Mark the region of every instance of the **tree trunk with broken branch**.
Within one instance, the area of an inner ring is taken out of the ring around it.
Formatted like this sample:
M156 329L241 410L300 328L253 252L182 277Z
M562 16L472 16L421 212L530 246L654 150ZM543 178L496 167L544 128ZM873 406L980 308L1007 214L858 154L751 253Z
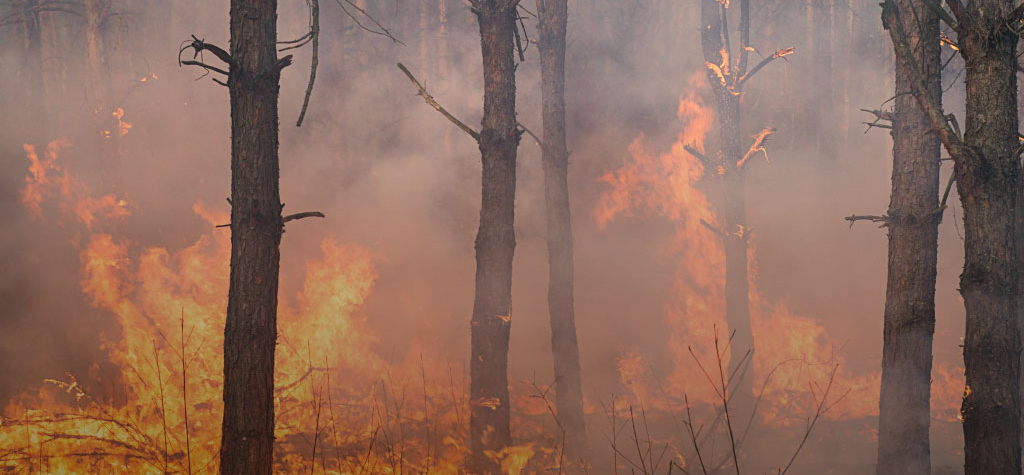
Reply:
M274 437L274 358L277 335L277 315L280 244L283 227L279 190L278 127L278 95L281 69L288 63L278 60L276 42L277 0L232 0L230 11L230 57L213 52L229 63L232 151L230 284L224 346L224 410L219 472L223 475L269 475L272 469Z
M470 395L471 399L469 472L481 474L499 473L500 465L488 453L496 454L511 445L509 388L507 375L509 339L512 311L511 289L513 256L515 247L514 220L514 205L516 182L516 157L520 134L517 126L514 45L514 35L517 0L473 0L472 5L478 20L481 39L484 85L484 113L478 142L482 163L482 197L479 228L476 240L476 265L475 292L471 328Z
M905 68L896 65L895 113L887 116L892 122L893 156L891 200L886 218L888 232L888 276L885 305L881 392L880 396L877 474L927 475L931 473L930 454L930 393L933 337L935 322L935 298L938 225L942 215L939 206L940 143L913 96ZM927 93L930 101L941 104L941 58L938 17L919 0L896 0L907 38L922 73L926 75Z

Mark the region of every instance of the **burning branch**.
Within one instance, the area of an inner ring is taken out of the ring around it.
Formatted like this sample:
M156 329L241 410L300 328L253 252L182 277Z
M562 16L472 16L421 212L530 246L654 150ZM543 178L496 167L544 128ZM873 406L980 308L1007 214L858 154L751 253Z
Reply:
M474 130L451 114L433 98L421 84L402 63L397 63L397 67L404 73L413 84L417 90L417 95L423 98L426 102L450 121L472 137L474 140L479 141L479 133Z
M763 153L768 162L768 156L765 146L768 139L775 133L776 129L771 127L767 127L752 137L754 137L754 141L746 153L737 163L737 169L743 169L750 158L755 154L759 152Z

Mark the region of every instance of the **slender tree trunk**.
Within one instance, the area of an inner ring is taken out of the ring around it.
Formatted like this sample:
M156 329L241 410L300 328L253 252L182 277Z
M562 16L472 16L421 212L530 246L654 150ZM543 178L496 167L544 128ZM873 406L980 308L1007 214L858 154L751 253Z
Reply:
M967 95L964 140L974 152L956 164L957 185L963 202L965 233L965 263L960 285L967 312L964 357L968 391L962 406L965 447L965 471L967 475L1021 473L1020 380L1021 324L1018 313L1018 274L1013 265L1016 255L1015 215L1021 165L1015 151L1018 145L1017 87L1015 51L1018 37L1005 27L1005 19L1015 5L1009 0L987 0L968 3L969 19L962 20L958 37L965 62Z
M224 347L224 411L220 467L221 475L270 475L272 466L274 435L274 355L277 335L276 324L279 268L279 246L283 229L279 191L278 132L278 95L280 71L276 48L277 0L231 0L231 41L230 93L232 137L232 159L231 216L232 246L229 295Z
M709 69L708 73L715 95L720 141L721 173L709 196L718 216L726 260L726 281L725 285L726 319L732 339L730 349L730 375L739 368L738 378L729 389L736 401L736 407L742 407L752 400L752 376L754 343L750 319L747 245L748 241L745 210L745 174L739 163L744 154L741 144L740 113L741 96L732 89L721 85L722 80L714 70ZM716 0L702 0L702 45L705 61L717 65L723 64L724 35L722 17L726 12ZM745 21L741 20L741 30L746 25L749 32L749 16ZM730 74L725 72L725 81L730 82ZM746 1L741 0L741 8L746 8ZM729 63L727 70L734 67Z
M932 343L935 321L935 294L938 229L940 142L913 96L905 68L897 66L894 119L892 124L893 152L892 189L889 210L889 248L880 403L877 474L927 475L931 473L929 432L930 424L930 392L932 357ZM932 101L941 105L941 61L938 17L919 0L896 0L915 60L927 76L928 92Z
M471 326L471 382L470 453L469 468L472 473L489 474L498 472L500 467L486 455L486 451L497 453L510 445L510 405L507 373L511 307L512 264L515 245L514 224L514 204L516 181L516 157L520 134L517 128L515 101L516 90L513 34L517 2L512 0L476 0L474 4L481 37L484 83L484 112L479 140L482 162L482 199L479 228L476 240L476 269L474 305Z
M541 62L541 84L543 104L543 144L542 157L545 180L545 199L547 214L549 269L549 287L548 298L556 390L556 411L560 425L565 432L566 451L572 459L579 456L586 444L580 365L574 310L574 269L573 242L568 185L568 152L566 143L565 78L565 60L567 17L567 0L537 0L539 23L539 46Z

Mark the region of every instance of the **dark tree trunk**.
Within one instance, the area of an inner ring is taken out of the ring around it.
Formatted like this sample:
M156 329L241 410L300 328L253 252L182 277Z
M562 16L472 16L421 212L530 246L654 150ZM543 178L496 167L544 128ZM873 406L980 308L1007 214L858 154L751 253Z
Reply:
M471 381L470 454L469 469L472 473L489 474L498 472L500 467L485 455L486 451L499 452L511 444L509 391L507 374L511 307L512 264L515 245L514 224L514 204L516 181L516 157L520 134L518 130L515 106L515 70L513 37L517 2L512 0L477 0L473 2L477 16L481 37L484 83L484 112L479 140L482 162L482 199L479 228L475 244L476 258L475 296L471 326Z
M222 475L270 475L273 458L274 430L274 355L277 335L276 322L279 267L279 246L283 228L279 195L278 128L278 94L280 71L276 48L277 0L231 0L230 47L232 59L229 78L232 128L232 159L231 216L232 246L229 295L224 347L224 411L220 469Z
M708 77L715 95L720 141L720 155L713 159L718 167L705 166L714 181L709 197L718 217L717 225L721 231L726 260L726 281L725 285L726 319L732 337L729 374L739 369L737 379L728 390L736 400L736 408L742 407L752 400L752 376L754 343L750 320L745 198L745 174L741 161L744 154L741 143L740 114L741 94L732 85L746 68L746 54L742 54L738 65L726 64L721 72L708 68ZM705 61L714 65L723 65L724 38L729 34L723 29L725 10L716 0L702 0L702 18L701 39ZM749 20L746 0L741 0L741 32L744 45L749 43Z
M888 212L889 224L888 278L884 319L884 338L880 403L877 474L927 475L931 473L929 432L930 422L930 390L932 359L932 343L935 321L935 295L938 229L940 142L913 96L905 68L896 67L895 117L892 124L893 160L891 201ZM915 60L926 77L930 100L941 105L941 62L938 17L919 0L896 0Z
M1005 27L1005 20L1015 3L1005 0L970 1L958 35L966 68L966 117L964 140L973 153L956 163L957 186L964 206L965 262L960 284L967 314L964 353L967 387L971 389L964 399L962 407L965 442L965 474L1021 474L1020 381L1021 325L1018 314L1018 274L1014 267L1016 248L1015 217L1020 171L1019 157L1015 156L1018 140L1016 57L1017 36Z
M572 459L579 455L586 444L580 365L574 310L574 271L573 242L568 185L568 153L566 144L565 77L565 62L567 13L567 0L537 0L539 23L539 45L541 64L541 84L543 104L543 143L542 158L545 180L549 265L549 287L548 298L556 390L556 411L559 422L565 432L566 451Z
M962 139L948 123L939 105L927 96L927 79L916 62L906 60L914 57L902 28L897 7L889 0L884 5L883 18L914 90L914 94L954 161L957 184L964 210L965 261L959 287L966 307L966 332L964 340L964 359L967 385L961 409L965 442L965 475L1021 474L1020 374L1021 322L1018 314L1019 278L1017 269L1016 210L1021 166L1015 152L1018 145L1017 89L1015 52L1018 37L1006 25L1015 4L1008 0L975 0L962 7L961 2L948 2L957 20L957 41L965 61L966 115L964 134Z

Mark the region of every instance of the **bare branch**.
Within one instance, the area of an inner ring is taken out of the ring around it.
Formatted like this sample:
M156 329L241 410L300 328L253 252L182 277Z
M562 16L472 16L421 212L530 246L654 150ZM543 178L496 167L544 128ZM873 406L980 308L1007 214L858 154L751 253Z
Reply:
M194 35L192 35L192 42L179 50L179 55L187 49L192 48L194 52L194 60L201 53L204 51L209 51L226 64L231 65L233 61L229 53L223 49L215 45L211 44L199 39Z
M959 30L957 22L950 13L945 10L941 5L932 0L921 0L927 7L937 14L939 18L955 31Z
M728 234L721 230L715 227L707 221L702 219L701 224L713 232L721 238L724 239L728 238ZM693 358L696 358L695 354Z
M544 147L544 144L540 137L533 132L523 124L521 122L517 122L517 125L525 132L532 137L537 144L543 151Z
M180 65L189 65L198 66L207 70L210 71L222 74L225 76L229 75L228 71L226 71L217 67L209 65L199 61L190 60L180 61Z
M787 47L789 48L778 49L771 55L765 58L747 73L740 77L737 81L737 88L741 88L744 83L759 71L773 61L780 58L785 59L785 57L794 53L795 53L795 47Z
M861 111L869 113L875 116L875 119L871 122L861 122L868 126L866 127L865 134L873 128L892 129L892 125L879 124L880 121L886 121L893 122L895 117L894 113L888 111L878 110L860 109Z
M892 122L895 118L895 114L893 112L878 110L860 109L861 111L869 113L875 116L877 120L884 120Z
M326 218L322 212L316 211L311 211L309 212L303 212L289 215L282 217L282 223L286 223L293 220L297 220L312 217Z
M468 134L475 140L479 141L479 133L474 130L458 119L451 114L433 98L405 66L401 63L397 63L397 67L404 73L413 84L417 90L417 94L424 99L426 103L442 114L446 118Z
M884 223L879 227L887 227L891 220L891 217L886 215L879 216L875 215L853 215L843 218L850 222L850 226L852 229L853 224L858 221L868 221L876 223Z
M319 0L310 0L311 22L309 35L312 46L312 55L309 79L305 93L302 107L296 123L296 127L301 127L308 107L312 91L314 86L319 59L318 56L320 31L319 10Z
M350 0L335 0L344 13L350 18L362 29L370 33L380 35L389 38L395 43L401 44L403 46L407 45L397 38L386 28L362 8ZM370 20L380 30L375 30L363 25L355 15L348 11L345 4L355 9L364 17Z
M701 153L692 146L690 145L684 145L683 149L700 160L706 165L704 166L709 166L711 163L708 157Z

